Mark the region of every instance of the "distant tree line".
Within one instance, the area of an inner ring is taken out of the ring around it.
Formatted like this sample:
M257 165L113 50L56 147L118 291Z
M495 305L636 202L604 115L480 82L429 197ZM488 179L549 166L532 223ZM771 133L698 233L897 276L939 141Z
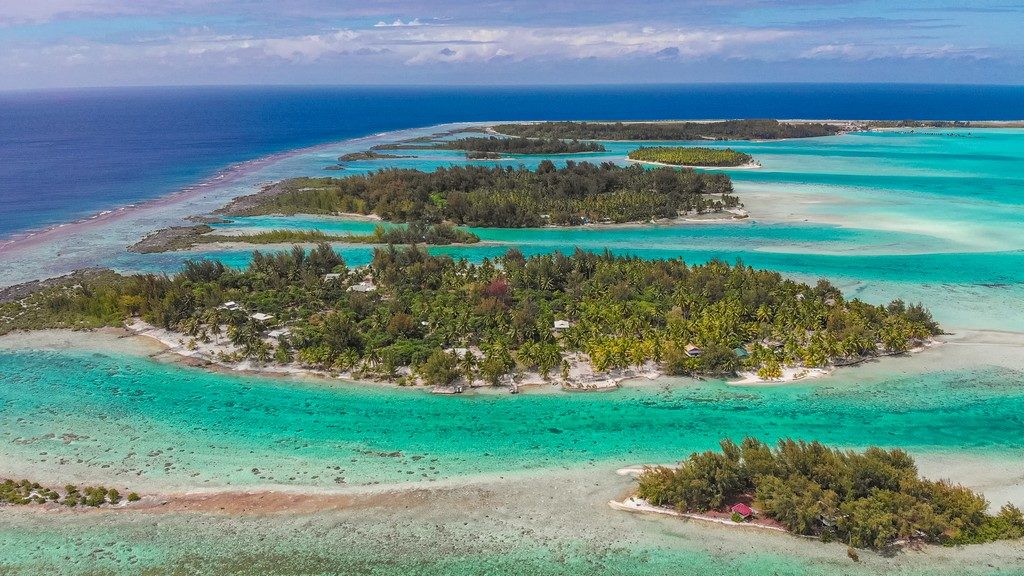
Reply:
M834 135L840 133L844 128L838 125L824 123L784 122L767 119L759 120L733 120L713 122L584 122L564 121L497 125L492 128L497 132L512 136L536 138L566 138L592 140L652 140L656 141L709 140L768 140L788 138L802 138Z
M973 126L973 123L968 121L933 121L911 120L877 120L868 122L867 126L871 128L968 128Z
M377 152L372 150L344 154L338 158L339 162L347 162L367 160L388 159L394 159L409 158L412 156L397 155Z
M424 142L420 141L408 141L374 146L372 150L399 150L432 149L464 150L468 153L483 154L565 154L604 151L604 145L592 142L568 141L557 138L487 137L482 136L456 139Z
M448 223L426 223L416 221L405 225L387 226L377 225L372 234L328 234L318 230L302 230L284 229L268 230L245 234L226 234L214 233L216 229L204 224L187 227L170 227L146 236L128 250L143 253L154 253L188 249L200 244L222 243L261 244L278 244L336 242L378 244L416 244L423 243L432 245L470 244L479 242L480 238L471 232L459 229Z

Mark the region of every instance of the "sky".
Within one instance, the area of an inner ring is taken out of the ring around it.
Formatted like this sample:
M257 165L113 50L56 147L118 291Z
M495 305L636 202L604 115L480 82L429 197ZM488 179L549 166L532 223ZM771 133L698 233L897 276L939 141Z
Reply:
M1024 0L861 0L646 0L642 2L596 0L573 2L559 0L0 0L0 89L96 86L274 84L583 84L733 82L887 82L1024 84Z

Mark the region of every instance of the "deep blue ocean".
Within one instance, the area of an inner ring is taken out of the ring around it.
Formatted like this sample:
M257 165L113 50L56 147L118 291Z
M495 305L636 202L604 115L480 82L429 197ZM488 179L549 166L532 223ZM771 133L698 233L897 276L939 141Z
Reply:
M87 216L101 211L167 194L216 172L227 165L285 150L391 130L460 121L557 119L778 118L966 119L985 120L1024 118L1024 87L995 86L782 84L758 85L694 85L525 87L341 87L264 88L240 87L97 89L0 93L0 237Z

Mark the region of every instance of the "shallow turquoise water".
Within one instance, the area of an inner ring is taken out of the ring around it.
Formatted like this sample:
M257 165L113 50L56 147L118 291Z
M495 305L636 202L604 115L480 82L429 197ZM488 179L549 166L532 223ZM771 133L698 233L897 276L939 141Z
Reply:
M1024 373L1003 367L887 375L862 368L819 383L765 388L734 388L720 382L666 381L604 394L542 394L439 397L420 391L361 386L325 387L321 384L217 374L128 356L82 352L4 352L0 352L0 418L9 423L1 433L4 456L45 470L56 469L90 478L124 478L126 482L206 486L273 484L333 486L341 481L358 484L444 478L461 475L577 465L671 461L694 450L714 447L721 437L805 438L851 446L882 444L927 452L965 451L981 455L1024 455L1024 389L1019 385Z
M420 391L216 374L111 352L0 351L0 467L58 481L101 482L136 488L289 486L314 487L449 479L562 468L608 470L621 465L672 461L691 451L712 448L721 437L808 438L853 447L875 444L903 447L931 462L979 462L979 471L1024 460L1024 359L1006 351L1001 359L986 354L987 346L950 346L923 356L844 370L825 380L769 388L736 388L717 381L661 380L605 394L540 394L437 397ZM731 172L754 217L751 221L654 227L477 231L485 244L433 250L477 260L498 255L514 244L527 254L584 248L646 257L681 257L691 262L738 259L807 280L828 277L848 293L876 303L898 297L927 303L946 327L1020 331L1024 325L1024 178L1024 131L970 131L972 137L948 136L945 132L856 134L834 138L758 143L715 143L753 153L764 165L763 170ZM397 538L390 522L367 540L374 519L345 524L325 517L308 542L306 516L293 524L200 516L165 520L127 517L97 525L26 517L0 531L0 547L21 552L4 558L27 572L107 570L134 574L136 565L227 571L327 572L339 562L382 572L475 573L529 568L533 572L679 573L824 574L841 572L849 564L807 559L796 553L708 555L701 544L683 540L656 550L632 543L595 556L590 541L552 554L542 543L519 543L519 530L510 531L508 543L432 555L434 519L415 517ZM120 244L99 262L125 270L172 271L198 253L139 255L122 251L137 234L128 228L110 236L98 227L85 243L58 246L59 256L84 265L96 264L92 243ZM305 174L318 175L345 147L284 159L246 177L231 190L246 193L258 182ZM225 229L316 228L336 233L369 231L374 224L306 217L237 219ZM460 156L437 150L420 159L352 164L351 173L396 164L425 169L461 161ZM4 279L46 264L47 258L29 253L0 272ZM250 250L201 252L237 266L247 265ZM608 142L609 151L588 159L620 161L634 145ZM341 247L350 265L366 264L372 247ZM347 537L353 540L332 556L303 555L307 544L332 548ZM986 573L979 563L953 567L947 573ZM397 544L406 552L398 564L384 551ZM596 519L589 517L567 533L583 535ZM519 157L505 164L535 164L536 157ZM213 538L223 545L223 555L205 545ZM998 573L1013 573L1017 566L1000 565ZM467 542L477 525L455 539ZM137 544L110 544L139 537Z

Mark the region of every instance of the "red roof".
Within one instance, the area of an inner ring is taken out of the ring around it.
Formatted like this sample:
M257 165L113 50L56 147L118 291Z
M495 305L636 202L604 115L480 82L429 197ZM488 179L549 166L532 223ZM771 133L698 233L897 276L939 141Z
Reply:
M737 503L731 507L731 511L739 514L744 517L748 517L753 515L753 511L748 505L741 503Z

